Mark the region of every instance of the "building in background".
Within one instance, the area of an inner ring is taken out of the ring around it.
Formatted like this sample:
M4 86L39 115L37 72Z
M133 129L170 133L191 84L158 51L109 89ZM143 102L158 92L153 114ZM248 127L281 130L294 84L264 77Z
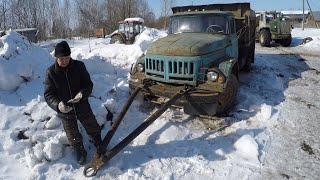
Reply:
M320 11L312 11L312 13L309 13L306 19L306 23L309 25L313 25L319 28L320 22Z
M16 29L12 30L24 36L30 41L36 43L37 41L37 36L38 32L37 28L25 28L23 29Z
M293 11L294 10L290 11L281 11L282 14L286 17L293 21L298 22L302 22L303 18L303 11L299 10L297 11ZM304 12L304 17L306 20L307 15L308 17L309 12L310 11L306 10Z

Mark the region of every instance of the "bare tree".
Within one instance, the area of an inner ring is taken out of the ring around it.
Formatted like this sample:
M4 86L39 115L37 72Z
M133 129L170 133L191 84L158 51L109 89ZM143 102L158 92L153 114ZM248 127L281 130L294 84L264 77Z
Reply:
M107 9L106 7L107 15L107 28L108 32L111 32L117 29L118 23L119 21L123 21L125 18L136 17L140 17L144 19L145 19L147 24L153 24L155 17L153 12L151 12L150 8L146 0L108 0L107 3Z
M105 12L106 4L104 0L94 0L90 1L84 0L76 0L76 5L78 17L78 30L81 32L85 31L89 32L93 32L93 29L96 28L104 26L105 22Z
M171 8L176 4L176 0L162 0L161 7L161 16L164 17L163 28L166 28L168 25L169 16L170 16L172 12L171 13Z
M145 25L150 27L154 26L156 18L154 13L151 10L147 2L148 1L140 0L138 9L138 15L136 16L143 18L145 22Z
M7 0L1 0L0 3L1 3L0 6L0 17L1 15L0 22L0 27L6 29L6 25L7 15L10 8L9 5L9 1Z
M149 26L155 25L155 15L150 9L147 0L78 0L0 0L0 28L3 29L31 28L36 28L39 30L38 39L43 40L47 38L69 38L73 36L87 36L88 32L93 34L95 28L106 28L109 33L117 29L118 22L130 17L142 17Z

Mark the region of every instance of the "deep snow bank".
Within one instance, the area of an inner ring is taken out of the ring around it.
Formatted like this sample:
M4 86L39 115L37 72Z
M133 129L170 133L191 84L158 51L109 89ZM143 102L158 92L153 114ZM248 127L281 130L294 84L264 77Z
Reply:
M45 70L52 57L41 48L27 40L24 36L12 31L8 31L6 35L0 38L1 44L2 45L0 53L0 90L11 90L15 89L23 82L27 81L31 81L36 78L41 77Z
M139 46L140 47L142 52L145 52L150 45L155 41L160 38L167 36L167 33L163 31L157 30L159 29L149 28L145 28L145 29L137 38L134 44Z

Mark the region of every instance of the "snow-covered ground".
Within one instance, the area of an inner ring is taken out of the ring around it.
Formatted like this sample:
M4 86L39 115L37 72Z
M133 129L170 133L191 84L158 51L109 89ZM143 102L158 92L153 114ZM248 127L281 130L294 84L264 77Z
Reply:
M172 118L173 110L168 110L130 144L104 166L93 179L234 179L318 179L320 175L320 126L318 122L320 114L320 75L319 49L320 45L320 29L293 29L293 45L287 49L276 45L270 48L263 48L256 44L255 63L251 72L240 74L240 85L235 106L229 116L224 119L232 125L218 132L211 131L204 122L184 115L180 118ZM43 97L43 83L46 68L55 61L50 54L58 40L36 44L30 43L14 32L10 32L1 38L0 45L0 169L0 179L88 179L83 176L83 168L77 165L73 152L69 145L61 124L54 111L47 106ZM144 52L154 40L166 36L165 32L147 28L134 45L109 44L110 39L94 39L66 40L70 43L73 58L84 61L95 85L89 101L100 125L104 126L103 135L107 133L111 123L106 120L107 108L117 116L128 96L128 81L131 64ZM139 111L139 103L134 102L112 140L109 148L114 146L147 118L150 113ZM94 148L80 125L84 136L85 146L89 153L88 160L92 157ZM313 41L306 44L301 44L304 37L312 37Z

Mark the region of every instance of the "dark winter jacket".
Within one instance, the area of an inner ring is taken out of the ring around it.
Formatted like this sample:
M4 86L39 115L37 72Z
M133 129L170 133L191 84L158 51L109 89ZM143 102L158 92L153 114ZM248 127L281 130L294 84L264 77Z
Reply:
M91 113L91 108L88 99L92 91L93 85L88 72L83 62L71 59L67 67L63 68L59 66L57 62L48 68L46 73L45 84L44 96L47 103L52 109L58 112L58 116L65 119L73 119L76 117L75 114L76 112L77 117L81 116L85 116ZM58 108L58 104L62 101L67 105L74 109L68 113L61 113ZM80 90L83 94L82 99L77 103L72 104L68 104L67 101L75 97Z

